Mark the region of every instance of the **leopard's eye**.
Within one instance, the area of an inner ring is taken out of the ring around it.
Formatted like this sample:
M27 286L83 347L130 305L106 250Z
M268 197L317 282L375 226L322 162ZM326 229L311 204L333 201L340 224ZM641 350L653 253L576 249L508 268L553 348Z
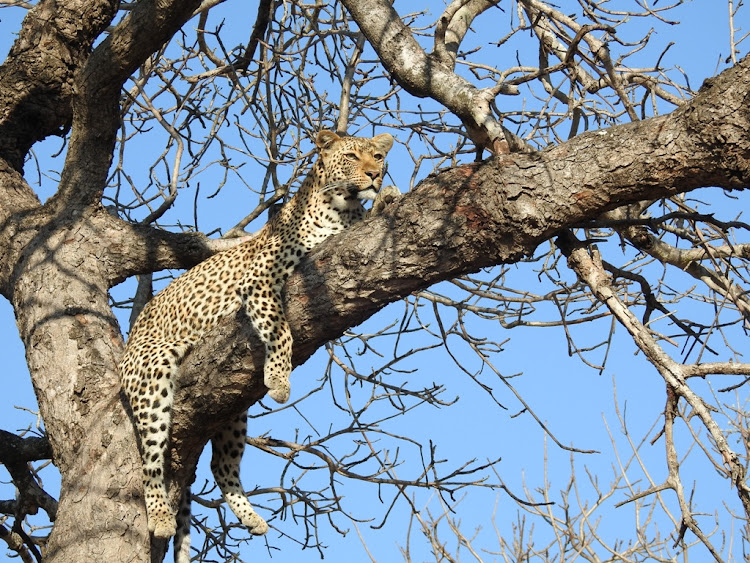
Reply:
M384 159L384 155L380 153L375 153L373 156L376 161L381 161Z
M344 155L348 160L354 161L359 160L358 156L356 153L352 152L349 152Z

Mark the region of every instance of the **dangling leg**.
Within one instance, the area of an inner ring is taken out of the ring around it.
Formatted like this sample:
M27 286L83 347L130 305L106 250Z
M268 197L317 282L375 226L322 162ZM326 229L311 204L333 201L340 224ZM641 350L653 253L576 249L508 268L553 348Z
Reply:
M143 484L149 531L159 538L168 538L174 536L176 531L175 518L167 497L164 477L166 456L171 424L171 415L173 396L173 376L177 366L177 352L168 348L150 345L149 349L140 348L128 349L121 365L121 372L124 376L123 387L132 411L141 445L143 465Z
M268 525L255 511L244 493L239 476L240 462L244 451L247 426L247 414L243 413L232 421L212 438L212 456L211 467L215 480L231 510L249 530L252 534L259 535L265 534L268 529Z
M177 527L174 539L174 559L175 563L190 563L190 530L191 508L191 488L189 484L184 491L181 500L176 519Z
M291 359L292 355L292 335L281 308L281 302L279 302L278 316L268 323L261 321L259 326L268 329L265 345L266 351L264 366L264 384L269 390L267 394L275 401L282 404L288 401L290 394L290 384L289 379L292 369ZM263 329L259 328L259 332Z
M289 376L292 370L291 360L292 354L292 335L284 314L282 301L276 290L267 288L272 283L264 279L255 283L248 296L244 298L246 311L258 335L264 344L266 353L264 365L264 383L269 390L268 395L277 402L284 403L289 399L290 389Z

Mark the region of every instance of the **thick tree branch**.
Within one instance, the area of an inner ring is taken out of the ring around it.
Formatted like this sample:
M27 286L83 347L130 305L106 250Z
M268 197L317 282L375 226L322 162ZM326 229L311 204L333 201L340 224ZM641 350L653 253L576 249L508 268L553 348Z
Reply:
M378 55L382 63L394 79L408 92L419 97L430 97L441 103L461 119L476 145L491 149L504 140L508 142L512 151L526 150L524 143L502 127L492 114L490 107L496 93L490 90L481 90L462 77L452 71L452 63L444 62L437 56L430 56L424 51L388 0L342 0L344 4ZM475 5L476 10L482 9Z
M175 0L161 1L152 0L137 3L131 12L93 52L75 78L77 89L73 102L73 126L67 155L58 190L47 205L54 214L69 213L77 207L91 205L100 201L113 155L116 133L120 125L119 97L123 84L148 57L169 41L172 36L189 19L200 4L200 0Z
M39 486L28 466L28 462L33 461L52 458L52 449L47 438L33 436L28 438L24 438L0 429L0 461L9 472L18 491L18 498L15 502L13 508L17 518L21 519L28 514L35 514L40 507L47 513L51 521L55 521L57 509L57 502Z
M24 159L33 143L56 134L69 127L72 118L71 101L73 95L72 76L85 60L92 44L114 16L118 3L110 0L78 0L59 2L50 0L41 2L31 9L24 20L22 29L5 62L0 68L0 106L4 108L0 116L0 159L6 160L16 171L22 171Z
M109 215L101 209L92 220L102 237L110 242L108 256L104 262L108 271L107 278L111 287L133 275L149 273L170 268L187 269L206 259L215 253L233 247L247 240L248 236L218 239L210 239L201 233L176 233L141 224L131 224Z
M22 438L16 435L0 429L0 463L5 464L13 462L20 462L25 463L31 461L35 461L52 458L52 450L48 440L44 437L33 436L28 438Z
M617 206L641 200L652 200L704 186L744 189L750 181L750 156L743 147L750 125L750 57L720 76L689 104L670 115L590 133L535 154L509 154L478 164L460 166L430 177L378 217L369 220L324 243L304 262L287 284L286 308L295 339L294 365L302 364L317 348L368 317L388 303L440 281L533 254L537 246L566 227L590 220ZM251 336L252 355L245 352L249 336L238 327L241 315L218 328L185 360L182 383L176 402L176 443L188 441L197 447L228 413L240 411L262 396L264 389L256 374L262 365L263 354Z

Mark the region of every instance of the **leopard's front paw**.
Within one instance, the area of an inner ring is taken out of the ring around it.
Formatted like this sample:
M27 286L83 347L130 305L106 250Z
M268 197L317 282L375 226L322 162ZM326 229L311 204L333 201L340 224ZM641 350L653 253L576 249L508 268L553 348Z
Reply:
M253 512L253 513L242 519L243 524L246 526L253 535L263 535L267 533L269 526L262 517Z
M268 390L267 395L271 397L275 402L283 404L287 402L289 398L290 394L290 388L289 384L276 386Z
M389 185L381 188L376 197L373 203L371 211L371 215L378 215L384 210L386 206L397 200L401 195L400 189L393 185Z

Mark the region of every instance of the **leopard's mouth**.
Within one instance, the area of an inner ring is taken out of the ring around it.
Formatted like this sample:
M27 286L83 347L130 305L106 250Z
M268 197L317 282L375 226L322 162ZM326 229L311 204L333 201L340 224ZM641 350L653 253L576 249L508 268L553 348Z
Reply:
M346 201L363 200L374 200L379 190L379 188L374 181L364 187L352 182L338 181L329 183L322 191L323 193L336 194Z

